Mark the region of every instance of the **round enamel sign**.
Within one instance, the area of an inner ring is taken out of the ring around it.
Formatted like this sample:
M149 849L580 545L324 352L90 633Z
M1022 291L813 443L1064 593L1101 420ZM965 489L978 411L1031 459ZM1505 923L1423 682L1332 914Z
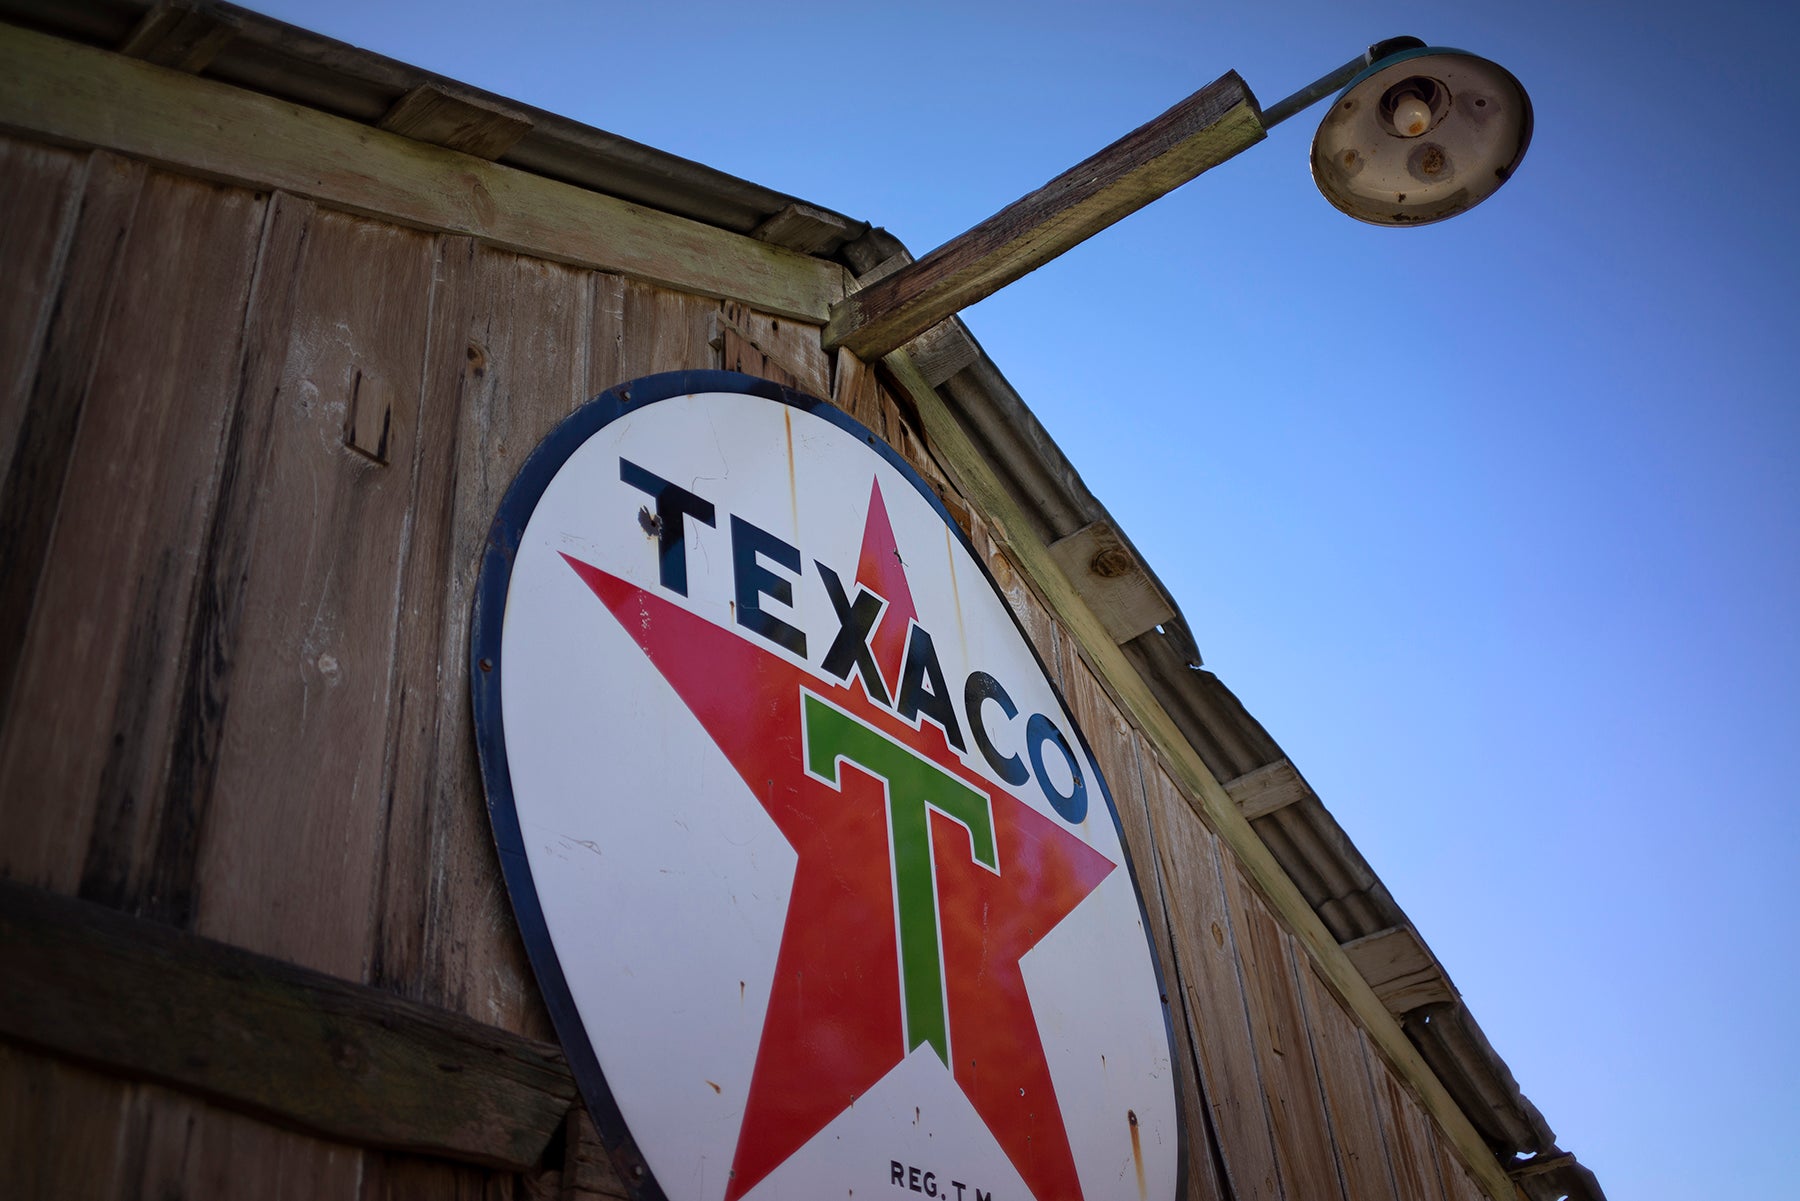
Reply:
M954 1201L1169 1199L1179 1195L1181 1150L1169 1027L1144 916L1107 787L1079 729L992 580L933 492L887 447L832 405L741 374L698 372L651 377L615 388L574 413L536 449L505 498L491 534L475 607L472 683L483 770L504 873L534 967L586 1101L627 1185L639 1196L698 1201L942 1198Z

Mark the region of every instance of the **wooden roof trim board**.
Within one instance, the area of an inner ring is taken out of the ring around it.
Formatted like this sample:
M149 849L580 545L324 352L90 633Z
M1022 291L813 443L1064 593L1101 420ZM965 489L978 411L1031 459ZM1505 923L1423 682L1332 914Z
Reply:
M834 264L708 226L226 85L10 26L0 26L0 126L53 141L98 146L205 177L277 189L344 209L419 227L471 235L491 245L621 274L710 296L745 300L780 316L818 323L845 287L846 273Z
M138 56L373 125L409 92L421 87L444 89L475 103L501 107L528 120L530 129L500 157L504 164L740 233L750 233L796 204L842 227L842 234L817 252L827 254L867 232L867 225L719 170L546 111L520 105L448 79L238 7L209 0L85 0L0 0L0 19L111 50L143 46ZM185 55L176 49L218 28L230 33L202 55Z
M0 124L47 140L105 147L194 174L282 190L413 226L466 232L503 248L634 276L819 324L846 293L913 260L893 235L715 170L473 89L226 4L178 0L0 0L0 18L52 31L53 37L0 26ZM1331 986L1368 1024L1373 1038L1452 1136L1493 1197L1513 1197L1492 1153L1535 1150L1544 1169L1520 1178L1529 1197L1556 1186L1578 1198L1603 1196L1585 1168L1565 1164L1551 1134L1444 976L1452 1000L1403 1011L1404 1031L1340 945L1411 924L1311 789L1262 814L1239 809L1249 777L1277 778L1284 753L1201 661L1180 611L1021 399L954 316L919 335L886 361L917 405L935 449L956 446L947 463L974 495L1005 510L1001 531L1033 568L1034 581L1090 644L1106 685L1172 764L1205 815L1300 936ZM1169 619L1125 642L1098 617L1105 602L1080 586L1047 548L1100 522L1117 537ZM456 153L458 115L477 125ZM149 111L118 102L121 93L145 97ZM144 63L106 52L129 44ZM453 105L429 116L441 94ZM411 137L377 128L386 119ZM31 98L56 94L55 109Z

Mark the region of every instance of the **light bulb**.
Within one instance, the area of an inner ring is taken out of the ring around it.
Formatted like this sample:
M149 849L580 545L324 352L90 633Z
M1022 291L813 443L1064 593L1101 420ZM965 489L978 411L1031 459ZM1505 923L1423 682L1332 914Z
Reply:
M1416 137L1426 132L1431 123L1432 111L1424 100L1415 95L1407 94L1396 100L1392 120L1394 129L1403 137Z

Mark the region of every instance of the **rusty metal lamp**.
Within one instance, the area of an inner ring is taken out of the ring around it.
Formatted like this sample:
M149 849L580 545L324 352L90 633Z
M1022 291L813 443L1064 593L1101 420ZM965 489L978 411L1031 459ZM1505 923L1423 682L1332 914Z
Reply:
M919 259L876 274L833 306L822 338L828 349L842 347L867 360L880 358L1115 222L1263 139L1269 128L1337 92L1315 138L1311 154L1314 181L1331 204L1359 221L1386 226L1426 225L1466 211L1496 191L1514 173L1530 141L1533 120L1530 99L1511 72L1475 55L1403 37L1377 43L1355 59L1271 107L1263 108L1233 71L1036 190Z
M1373 45L1367 54L1264 112L1266 129L1342 86L1314 138L1311 155L1313 179L1326 199L1345 214L1373 225L1406 226L1433 223L1468 210L1492 194L1512 175L1530 143L1533 120L1531 101L1515 76L1497 64L1461 50L1427 46L1417 38L1398 38Z

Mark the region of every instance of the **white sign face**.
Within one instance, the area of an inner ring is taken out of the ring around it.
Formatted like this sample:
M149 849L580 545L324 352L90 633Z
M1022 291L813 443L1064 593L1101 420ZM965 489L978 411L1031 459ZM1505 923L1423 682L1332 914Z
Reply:
M747 377L714 372L654 377L615 389L570 417L528 461L496 520L476 609L474 701L496 837L521 928L588 1105L640 1194L690 1201L903 1197L979 1201L1177 1197L1181 1157L1170 1035L1142 910L1099 768L1005 602L929 489L875 438L831 406Z

